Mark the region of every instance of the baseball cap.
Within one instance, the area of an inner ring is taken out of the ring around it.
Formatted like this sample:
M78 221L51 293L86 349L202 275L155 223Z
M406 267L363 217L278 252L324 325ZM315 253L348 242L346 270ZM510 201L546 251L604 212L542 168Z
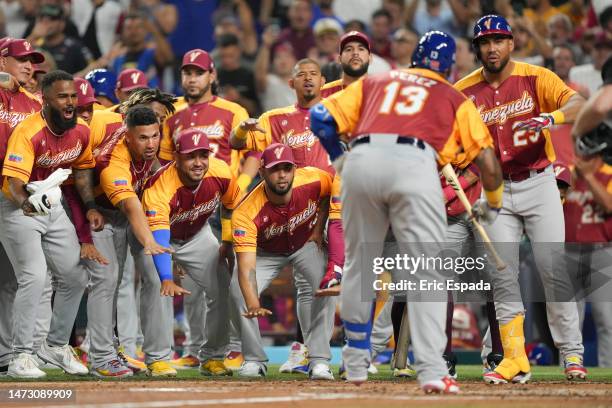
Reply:
M143 72L137 69L126 69L121 72L118 77L116 87L118 89L125 92L143 88L148 88L148 84L146 76Z
M503 16L491 14L492 15L486 15L480 18L476 23L473 30L473 42L475 42L478 38L491 35L499 35L513 37L512 29L507 20Z
M571 174L570 170L567 165L561 162L555 162L554 167L554 171L556 176L556 180L559 181L563 182L570 186L571 182Z
M370 45L369 38L364 34L358 31L351 31L345 34L341 37L339 50L341 54L344 47L350 42L356 41L362 43L367 49L370 53Z
M48 4L41 6L38 13L38 16L43 16L50 17L53 19L62 19L64 16L64 11L62 7L58 5Z
M263 151L261 160L264 168L268 169L278 164L283 163L289 163L295 165L294 157L292 151L290 147L284 144L278 143L274 143L270 145Z
M40 73L44 74L48 73L48 69L43 66L44 65L38 64L33 64L32 70L34 75L38 73Z
M190 128L179 133L177 140L176 146L176 150L178 153L185 154L190 153L194 151L201 150L205 150L212 151L209 142L207 135L202 131L196 128Z
M343 29L339 22L332 18L326 17L318 20L313 27L313 31L316 36L329 32L335 33L339 35L343 33Z
M201 49L194 49L187 52L183 57L181 69L187 66L194 66L202 69L205 71L209 71L214 69L214 65L213 61L207 52Z
M24 39L17 39L7 38L0 46L0 56L5 57L13 57L17 58L26 57L30 57L31 62L37 64L44 62L45 58L43 54L35 50L29 42Z
M74 82L77 93L77 107L84 107L97 102L94 93L93 89L90 83L86 80L82 78L74 77Z

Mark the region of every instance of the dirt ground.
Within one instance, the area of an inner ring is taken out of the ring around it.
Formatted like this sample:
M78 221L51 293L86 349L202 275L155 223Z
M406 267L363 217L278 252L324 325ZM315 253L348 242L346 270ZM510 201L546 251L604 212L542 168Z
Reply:
M59 382L39 384L25 383L0 383L0 407L44 406L48 408L61 407L126 408L219 406L226 405L262 407L339 408L344 407L363 408L439 406L450 407L486 407L490 408L519 406L543 408L564 408L568 406L595 407L612 406L612 384L599 383L535 382L525 385L489 386L481 382L461 382L461 395L453 396L425 396L414 381L406 382L371 381L359 387L341 382L279 381L182 381L100 382ZM69 401L49 400L36 403L32 400L10 401L6 397L9 389L21 389L72 389L77 397Z

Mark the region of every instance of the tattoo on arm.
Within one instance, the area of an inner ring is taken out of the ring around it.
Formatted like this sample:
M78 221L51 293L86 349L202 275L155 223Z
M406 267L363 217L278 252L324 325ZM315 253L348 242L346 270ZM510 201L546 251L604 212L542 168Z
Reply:
M256 295L259 296L257 283L256 276L256 271L255 269L251 269L249 272L249 283L253 289Z
M95 201L93 186L93 169L74 169L74 180L75 186L83 202L86 203L93 201Z

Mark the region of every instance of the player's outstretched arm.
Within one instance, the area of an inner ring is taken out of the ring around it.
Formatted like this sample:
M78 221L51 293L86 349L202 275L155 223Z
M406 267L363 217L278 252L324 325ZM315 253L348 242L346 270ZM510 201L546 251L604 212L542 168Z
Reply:
M342 155L347 150L346 147L340 139L337 129L337 124L330 112L322 103L319 103L311 108L310 107L311 128L313 132L319 139L321 143L330 156L332 162Z
M119 202L117 206L125 214L136 237L140 243L144 248L145 254L150 255L155 255L165 253L171 253L174 251L170 248L159 245L154 238L151 232L140 201L135 197L129 197Z
M241 150L245 149L248 135L249 132L253 131L257 131L265 133L265 130L259 126L258 120L254 118L250 118L243 121L231 131L230 136L230 145L232 149Z
M248 318L255 318L261 316L267 316L273 313L269 310L261 307L259 300L257 283L256 278L256 252L237 252L238 272L238 277L239 285L247 307L247 311L242 315Z
M584 105L578 114L572 130L572 136L575 139L592 130L600 123L612 112L612 85L605 85L595 93Z

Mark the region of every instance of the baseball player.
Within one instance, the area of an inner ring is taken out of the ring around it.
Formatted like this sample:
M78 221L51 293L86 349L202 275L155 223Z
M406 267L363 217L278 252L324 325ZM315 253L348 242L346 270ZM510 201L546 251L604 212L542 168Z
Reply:
M125 127L117 131L98 148L100 152L96 159L96 170L99 180L97 202L102 209L106 222L104 230L93 234L94 243L106 259L110 261L110 266L90 265L90 268L99 268L101 273L111 274L119 281L126 260L128 243L138 269L142 271L141 304L141 316L156 316L156 319L142 319L141 323L144 336L143 349L147 366L147 376L173 376L177 373L168 363L171 345L169 336L166 332L169 324L166 320L170 316L171 303L159 297L160 283L155 272L143 267L152 255L170 250L157 245L151 233L138 197L148 176L156 169L157 163L156 157L160 136L160 121L153 109L144 105L135 105L126 110ZM155 102L164 106L168 113L172 113L174 99L165 97ZM114 290L104 298L112 306ZM110 312L108 318L113 319ZM153 90L163 96L159 91Z
M93 229L100 229L104 222L103 217L93 206L92 170L94 163L89 141L89 128L76 118L76 93L72 76L62 71L52 71L43 80L43 110L30 116L18 125L10 137L3 169L3 194L0 198L0 217L2 221L2 239L16 274L18 285L14 306L13 358L9 364L8 375L17 377L38 378L46 375L37 366L31 355L36 305L43 289L48 265L54 275L57 283L50 331L37 354L42 360L60 367L70 374L87 374L88 370L76 357L68 342L72 327L87 280L86 274L79 262L79 246L74 228L60 203L61 191L58 187L70 172L65 172L64 177L48 191L36 191L38 183L47 181L57 169L73 169L75 185L81 198L88 208L87 217Z
M575 256L581 265L588 267L586 275L589 279L586 289L591 289L588 298L597 329L598 366L603 367L612 367L612 356L610 350L612 340L610 323L608 318L611 308L612 289L610 285L612 248L609 244L612 240L612 129L602 122L598 127L580 137L576 144L575 182L567 197L564 207L566 222L566 242L581 244L571 246L572 250L579 253Z
M551 251L563 251L564 225L562 208L552 166L555 156L548 128L555 124L571 123L584 102L583 98L564 84L555 74L546 69L515 61L509 58L514 46L512 30L504 17L495 15L480 17L474 28L473 44L482 67L456 83L456 88L473 100L495 141L496 154L501 163L504 177L504 206L497 221L486 230L493 242L514 243L504 245L500 254L509 267L502 273L493 273L494 300L505 357L494 371L485 373L483 377L487 383L527 382L531 376L529 362L525 353L523 328L524 312L518 281L519 242L524 230L532 243L539 243L534 250L536 265L542 276L545 290L554 288L555 270L559 268ZM564 360L566 374L574 378L587 376L582 362L583 348L576 304L572 302L548 302L547 307L548 319L554 341Z
M501 174L492 149L493 143L474 106L464 95L454 89L442 76L449 74L454 61L455 43L451 36L438 31L431 31L421 38L413 63L415 68L366 77L310 109L313 132L321 139L333 161L343 154L343 149L338 134L348 134L351 151L346 157L342 171L342 194L346 255L346 268L341 293L341 314L348 342L342 352L348 380L357 383L365 382L370 361L370 341L374 274L372 269L374 257L381 257L385 237L390 224L402 254L412 257L438 255L445 237L446 219L436 162L442 165L456 159L459 152L469 161L474 160L481 170L481 178L486 198L481 204L484 210L478 216L485 221L493 220L501 203ZM407 290L407 298L417 300L407 304L417 375L422 389L426 392L458 393L460 387L449 375L443 356L445 342L444 327L447 295L445 291L423 292L416 296ZM413 271L421 279L440 282L445 279L440 272L430 268Z
M226 163L219 159L209 156L212 150L206 134L197 128L183 130L179 135L175 152L176 161L168 164L151 179L143 194L143 208L158 245L174 248L174 262L180 264L184 270L204 291L206 306L204 329L205 335L198 354L201 375L225 376L233 373L222 364L228 340L229 326L228 300L231 269L234 265L230 218L225 214L236 206L241 195L235 179ZM171 256L167 254L153 255L154 266L160 278L162 295L173 296L186 292L173 283ZM207 221L220 202L223 206L222 231L222 244L215 238Z
M0 89L0 148L0 164L3 164L9 137L15 126L27 117L41 109L40 99L25 91L23 87L28 81L31 76L34 62L44 62L44 56L34 50L28 42L19 39L3 38L0 42L0 75L2 79L3 85ZM17 288L17 284L12 267L3 247L0 244L0 375L7 373L9 360L12 356L12 347L11 343L13 319L12 306Z
M114 112L119 112L119 104L127 100L134 91L148 88L148 83L146 75L141 70L129 68L121 71L117 77L114 92L117 99L118 103L105 109Z
M235 149L244 149L261 152L272 143L282 143L291 147L298 168L310 166L329 172L334 178L334 189L330 202L322 204L317 226L312 239L322 241L322 233L329 214L328 235L328 263L325 274L320 283L320 289L330 292L339 290L344 262L344 249L341 219L340 180L329 160L329 156L310 129L310 118L308 109L321 101L321 86L324 82L318 63L311 59L304 59L297 62L293 70L289 85L295 90L297 103L287 107L275 109L264 113L257 121L250 119L243 121L231 132L230 145ZM307 349L303 347L303 334L298 332L298 341L292 345L288 360L280 369L280 372L289 372L308 373Z
M108 108L119 103L119 101L115 94L115 88L117 80L116 76L113 72L106 69L96 69L89 72L84 78L90 83L94 90L94 93L97 100L103 107Z
M298 315L309 352L309 378L316 380L333 380L333 375L329 368L331 352L329 343L333 328L333 297L313 297L325 272L325 254L310 238L317 221L317 216L321 198L330 196L332 188L332 177L329 173L313 167L297 168L292 149L287 145L272 143L263 151L260 174L263 180L242 202L234 211L232 217L233 240L237 258L237 271L233 275L230 289L239 313L232 314L240 320L233 325L239 328L244 362L239 371L240 375L250 377L265 376L267 359L263 347L256 317L270 315L270 311L260 306L259 296L286 265L292 265L297 293Z
M342 36L340 40L339 53L338 59L342 67L342 77L335 81L327 83L321 88L321 97L326 98L342 90L354 82L360 79L366 75L372 58L370 51L370 43L367 35L357 31L350 31Z

